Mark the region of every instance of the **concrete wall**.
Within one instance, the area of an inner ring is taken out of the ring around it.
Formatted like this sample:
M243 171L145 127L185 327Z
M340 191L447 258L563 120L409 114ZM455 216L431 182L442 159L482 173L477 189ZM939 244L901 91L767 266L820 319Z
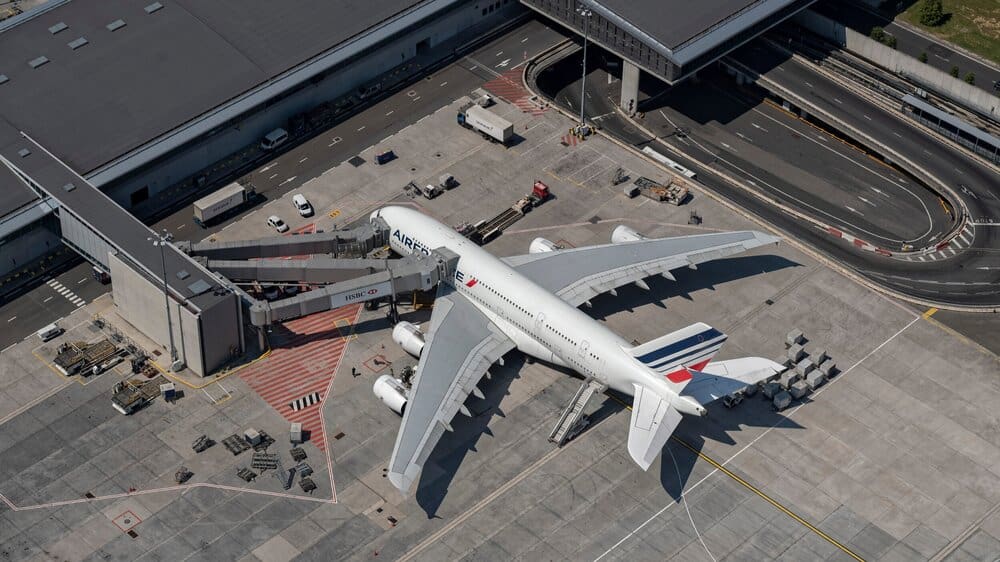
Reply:
M113 254L108 256L113 282L113 299L116 306L118 315L147 337L161 346L161 365L169 364L169 341L167 329L166 309L161 285L148 280L123 259ZM172 297L170 303L170 312L175 345L178 356L191 370L201 376L208 374L203 363L201 348L201 330L198 316Z
M212 308L202 311L199 318L200 322L199 328L200 334L204 335L201 342L205 374L210 374L240 353L240 333L241 329L239 311L240 304L238 296L234 293L227 298L220 301Z
M470 3L402 36L374 52L337 71L318 83L312 84L263 110L247 115L237 123L195 144L188 145L182 153L109 185L99 185L111 198L127 209L131 208L130 194L147 185L151 197L199 171L210 167L246 146L254 144L268 132L278 127L286 127L290 117L309 110L325 101L331 101L354 92L359 86L371 84L382 76L415 57L417 42L429 39L431 50L428 54L433 61L451 55L455 47L478 37L506 21L523 9L512 1L484 17L480 6L487 2Z
M796 22L817 34L834 42L848 50L889 70L910 79L928 89L959 102L995 119L1000 119L1000 98L982 89L964 82L921 62L917 59L890 48L868 37L819 14L807 10L796 15Z

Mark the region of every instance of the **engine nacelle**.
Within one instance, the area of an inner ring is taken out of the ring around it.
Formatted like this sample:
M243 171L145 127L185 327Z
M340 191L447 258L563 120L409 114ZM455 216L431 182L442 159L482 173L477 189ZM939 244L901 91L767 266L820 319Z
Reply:
M383 374L377 379L373 386L373 391L376 397L380 399L384 404L399 415L403 415L408 399L408 391L400 381L387 374Z
M409 354L416 358L420 357L424 343L424 336L418 327L411 323L405 321L401 321L394 327L391 338L405 350Z
M534 239L530 244L529 249L529 254L549 252L561 249L558 245L547 239L539 237Z
M611 237L612 243L617 244L642 240L646 240L647 237L639 233L630 227L623 225L618 225L613 231Z

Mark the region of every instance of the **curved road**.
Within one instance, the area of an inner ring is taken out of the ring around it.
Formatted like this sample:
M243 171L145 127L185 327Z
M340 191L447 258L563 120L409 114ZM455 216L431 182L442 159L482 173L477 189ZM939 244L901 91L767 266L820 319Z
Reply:
M724 197L818 249L867 278L895 292L927 302L963 307L1000 307L1000 223L1000 200L997 176L980 163L871 104L796 61L764 49L754 43L735 54L740 61L794 91L804 91L808 99L924 166L929 172L954 188L970 211L971 225L957 235L948 247L911 259L890 258L859 250L808 223L796 219L712 174L701 174L698 179ZM926 223L922 210L918 213L913 205L925 206L928 198L925 193L908 205L899 198L903 207L876 209L867 225L845 213L845 200L858 197L857 187L864 182L856 178L837 193L821 193L818 206L843 222L823 217L828 224L842 225L850 233L852 226L881 231L877 235L902 239L918 230L910 225L888 225L915 220ZM613 103L602 94L606 77L598 69L590 72L586 110L607 132L637 147L656 146L656 141L613 112ZM692 144L706 136L740 150L740 146L718 136L737 121L738 104L732 102L691 117L690 130L679 136L675 128L652 127L656 135L676 145L683 139ZM566 71L538 72L535 86L538 91L564 108L579 111L579 58L577 53L564 63ZM754 160L737 156L738 152L688 147L684 151L689 158L674 158L689 167L720 170L734 176L733 168ZM848 170L835 168L828 159L811 170L837 189ZM929 233L924 240L936 242L949 220L938 203L934 233ZM779 139L768 141L754 157L770 152L772 160L788 147ZM691 85L701 97L719 95L703 83ZM817 196L817 192L805 182L795 186L796 194ZM641 98L647 90L659 91L659 84L643 84ZM756 188L771 192L770 187L753 180ZM753 172L765 174L771 171L758 166ZM751 88L738 96L755 96ZM655 122L647 113L645 125ZM708 134L704 132L709 123L715 124ZM755 123L766 128L761 117Z

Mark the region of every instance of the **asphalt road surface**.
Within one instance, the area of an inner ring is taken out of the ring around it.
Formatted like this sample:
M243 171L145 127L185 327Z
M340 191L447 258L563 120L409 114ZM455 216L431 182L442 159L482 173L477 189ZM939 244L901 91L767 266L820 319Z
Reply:
M378 101L368 108L335 125L328 130L288 150L276 158L252 172L252 180L258 191L270 199L281 197L311 179L463 95L565 38L561 32L536 19L530 19L441 69ZM80 302L89 302L110 290L110 285L103 285L92 279L90 264L84 263L41 283L0 308L0 351L32 335L40 328L63 317L77 308ZM203 230L193 223L190 204L150 226L158 230L167 229L179 240L198 240L239 220L245 213Z

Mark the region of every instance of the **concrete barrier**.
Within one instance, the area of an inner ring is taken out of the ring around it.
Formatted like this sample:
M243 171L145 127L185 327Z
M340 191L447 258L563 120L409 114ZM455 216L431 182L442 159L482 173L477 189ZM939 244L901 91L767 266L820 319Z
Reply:
M824 16L806 9L794 17L796 23L856 54L890 71L921 84L925 88L934 91L994 119L1000 119L1000 98L985 90L967 83L903 53L891 48Z

